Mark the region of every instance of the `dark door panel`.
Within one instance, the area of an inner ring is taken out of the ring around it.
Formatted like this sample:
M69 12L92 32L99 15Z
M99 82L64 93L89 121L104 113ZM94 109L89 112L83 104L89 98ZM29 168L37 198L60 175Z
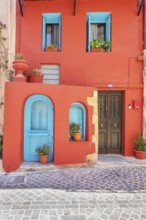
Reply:
M99 92L98 103L98 108L99 126L98 124L99 132L99 153L117 153L121 152L121 108L122 96L121 92L113 91L110 92L106 91L104 92Z

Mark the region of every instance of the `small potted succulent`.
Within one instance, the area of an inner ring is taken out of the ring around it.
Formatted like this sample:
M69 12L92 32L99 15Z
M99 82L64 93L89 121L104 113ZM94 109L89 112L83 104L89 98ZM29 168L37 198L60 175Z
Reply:
M28 68L29 66L29 64L24 57L22 53L17 53L15 56L15 60L13 61L13 65L12 65L16 72L16 75L17 73L20 77L24 77L23 74Z
M78 141L80 141L82 138L82 133L80 128L80 124L75 123L71 123L73 124L70 124L70 133L72 138L73 136L73 140Z
M90 51L93 52L102 52L109 51L109 50L111 46L111 42L106 42L102 39L101 38L97 38L97 39L90 42Z
M57 52L58 51L58 47L56 45L52 44L48 46L43 50L46 51L52 51Z
M42 164L46 164L48 162L48 158L50 149L48 145L44 144L42 148L36 148L36 152L38 153L41 165Z
M141 136L139 132L135 133L137 134L137 138L133 140L132 140L135 144L135 148L134 152L137 159L145 159L146 157L146 140Z
M39 69L36 68L32 69L31 73L30 71L29 82L34 83L42 83L43 79L43 75L41 74L41 70Z

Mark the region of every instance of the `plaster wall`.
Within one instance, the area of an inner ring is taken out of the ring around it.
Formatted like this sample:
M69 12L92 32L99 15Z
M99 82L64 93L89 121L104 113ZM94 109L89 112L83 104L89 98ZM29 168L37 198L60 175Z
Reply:
M94 93L94 88L86 87L74 86L52 85L48 85L33 83L6 83L5 107L4 142L3 163L4 171L9 172L18 169L21 163L24 159L24 146L24 106L27 98L34 94L42 94L47 96L51 99L54 106L54 157L53 161L54 165L75 164L82 163L86 163L87 161L86 155L89 154L95 153L97 146L97 142L92 140L92 135L95 133L94 126L92 123L93 107L89 105L88 106L87 97L92 97ZM69 141L69 112L72 102L81 102L85 107L87 116L86 121L86 140L77 142L78 141ZM97 97L96 100L97 103Z
M4 70L1 67L0 72L0 101L3 102L4 102L4 92L5 82L8 81L9 75L9 70L11 70L11 64L15 54L15 43L16 37L15 33L16 29L16 0L1 0L0 3L0 22L3 22L1 23L6 24L6 29L2 30L3 37L7 38L6 39L4 42L5 49L1 43L0 46L0 50L2 53L2 55L6 54L8 61L8 69ZM0 106L0 133L3 133L3 124L4 110L3 106L4 105Z

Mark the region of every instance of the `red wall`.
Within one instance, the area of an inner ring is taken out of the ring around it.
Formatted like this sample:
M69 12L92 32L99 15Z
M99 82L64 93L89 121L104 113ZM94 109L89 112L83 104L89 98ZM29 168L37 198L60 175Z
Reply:
M62 1L24 1L24 17L17 16L17 52L22 51L30 64L30 69L36 67L40 67L40 64L45 63L51 63L60 64L61 68L60 72L61 78L61 84L83 85L88 86L107 87L107 84L112 83L116 87L128 87L129 84L142 84L142 62L136 59L137 56L142 53L143 45L143 27L142 16L138 17L137 14L137 0L117 0L119 1L112 0L104 2L105 1L97 0L77 1L76 10L76 15L73 17L74 0L64 0ZM111 36L112 48L110 53L92 53L86 52L86 13L89 12L112 12L111 31ZM61 36L62 51L57 53L47 52L42 52L42 13L48 13L57 12L62 13L62 38Z
M76 10L76 15L73 16L74 0L65 0L61 1L24 1L24 17L20 17L20 12L17 11L17 31L16 52L22 52L30 64L29 72L33 68L39 68L41 64L60 64L60 77L62 85L78 85L92 87L96 90L116 90L123 91L122 146L123 154L128 156L133 155L133 144L131 140L135 138L136 132L142 130L142 105L139 110L133 109L129 109L128 106L134 100L138 100L143 101L143 91L142 76L143 62L138 60L138 56L142 55L143 45L143 15L137 16L137 0L113 0L107 1L95 0L77 1ZM29 84L16 83L6 85L5 123L4 154L4 167L6 171L18 168L23 158L23 109L25 101L28 96L42 91L42 93L52 98L55 108L55 116L54 120L55 126L55 146L55 156L54 160L55 164L72 163L76 163L83 162L86 153L94 152L94 148L91 144L91 134L93 134L93 128L91 123L92 107L88 108L88 140L80 145L80 153L78 153L78 143L68 142L68 111L69 107L73 101L78 101L77 96L86 106L86 96L93 95L93 88L79 88L77 89L73 87ZM112 45L111 52L97 53L92 53L86 52L86 12L112 12L111 31L111 39ZM50 13L57 12L62 14L62 35L61 40L62 48L62 52L45 52L41 51L42 45L42 13ZM112 88L107 87L112 83ZM15 154L15 159L11 156ZM65 101L65 105L61 104Z
M26 101L28 97L34 94L43 94L47 96L52 100L54 107L54 159L53 161L55 165L60 164L72 164L85 163L87 154L95 152L95 145L91 142L93 133L94 133L94 128L92 124L92 117L93 111L92 107L88 106L87 101L87 97L93 96L93 92L94 88L66 86L61 86L49 85L30 83L6 83L5 100L5 114L4 137L3 166L5 171L8 172L18 169L20 165L23 160L23 151L24 119L24 106ZM69 110L72 103L80 101L84 105L87 110L87 130L86 141L77 142L73 141L69 141Z

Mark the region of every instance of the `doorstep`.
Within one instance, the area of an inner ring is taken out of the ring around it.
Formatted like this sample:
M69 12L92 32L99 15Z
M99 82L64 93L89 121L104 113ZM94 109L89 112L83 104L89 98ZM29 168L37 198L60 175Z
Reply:
M21 165L20 166L20 167L17 171L23 172L28 171L35 171L44 170L55 169L55 165L54 167L53 163L41 164L39 163L41 162L29 162L23 161Z
M97 166L97 163L87 163L77 164L61 165L54 165L54 164L50 162L46 164L40 164L40 162L29 162L23 161L20 167L16 172L20 172L35 171L49 170L58 169L71 168L75 168L90 167Z

